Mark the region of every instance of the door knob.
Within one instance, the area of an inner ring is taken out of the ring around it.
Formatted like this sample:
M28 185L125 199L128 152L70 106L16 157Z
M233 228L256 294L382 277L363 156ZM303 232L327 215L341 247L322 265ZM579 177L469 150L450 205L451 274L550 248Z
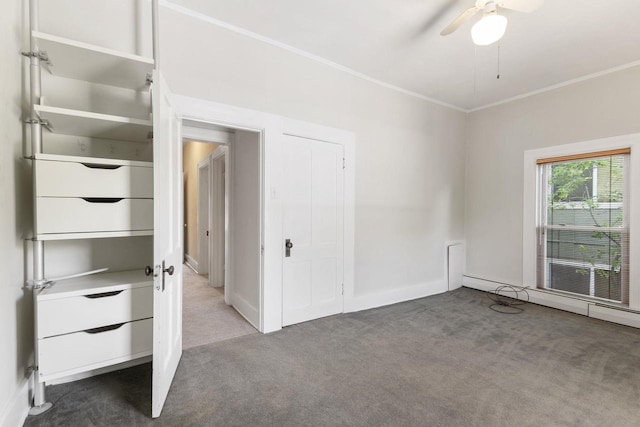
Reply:
M285 257L290 257L291 253L291 249L293 248L293 244L290 239L286 239L285 242Z
M172 265L167 268L165 266L165 262L163 259L162 266L162 280L161 289L164 293L165 287L165 273L168 273L171 277L174 273L174 266Z
M152 275L153 271L153 268L150 266L146 266L145 269L145 275L148 276Z

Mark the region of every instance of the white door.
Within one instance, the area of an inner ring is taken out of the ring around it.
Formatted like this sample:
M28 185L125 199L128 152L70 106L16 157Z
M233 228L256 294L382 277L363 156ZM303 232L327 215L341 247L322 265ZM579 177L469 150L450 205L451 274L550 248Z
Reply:
M226 179L225 180L228 161L228 147L224 146L219 146L209 157L210 162L211 188L210 194L211 198L211 216L210 247L210 258L209 285L213 287L219 287L226 286L227 279L225 274L226 268L226 260L228 256L228 211L229 207L228 198L228 183ZM226 287L225 294L225 302L230 305L230 293Z
M152 398L152 417L158 417L161 412L182 353L182 257L183 227L182 208L183 204L181 188L182 182L181 166L182 162L182 153L180 139L180 122L172 105L168 87L159 71L154 71L152 99L154 122L153 134L154 178L154 284L153 349Z
M343 149L341 145L298 137L284 135L283 148L283 263L283 326L343 312L343 263L344 257L343 240L344 204Z
M209 188L210 180L210 168L209 159L208 157L198 163L197 214L197 241L198 247L197 266L198 274L203 275L209 274L209 257L210 223L210 202L209 198L210 192Z

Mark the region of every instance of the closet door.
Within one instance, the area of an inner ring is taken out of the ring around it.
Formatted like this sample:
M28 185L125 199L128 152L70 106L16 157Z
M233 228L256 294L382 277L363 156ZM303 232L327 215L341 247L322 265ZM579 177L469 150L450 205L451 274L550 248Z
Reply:
M154 290L152 416L156 418L160 415L179 362L182 352L182 232L182 175L181 171L182 157L180 134L180 121L172 105L171 94L163 77L158 71L154 71L152 96L153 118L154 190Z
M341 145L299 137L284 135L283 140L283 188L282 195L284 251L283 276L282 325L286 326L343 312L344 297L342 288L344 280L344 192L343 149Z

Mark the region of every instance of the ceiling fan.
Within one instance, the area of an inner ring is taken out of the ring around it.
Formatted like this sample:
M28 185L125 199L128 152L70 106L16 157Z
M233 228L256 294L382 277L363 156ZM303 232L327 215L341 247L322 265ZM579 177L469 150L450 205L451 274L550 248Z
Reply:
M481 19L472 27L471 31L472 39L476 45L489 45L499 40L504 34L507 24L507 20L505 16L498 14L498 8L510 9L515 11L528 13L536 10L544 4L544 0L476 0L475 5L465 11L460 15L446 27L442 30L441 35L445 36L454 32L464 23L472 17L478 12L483 11Z

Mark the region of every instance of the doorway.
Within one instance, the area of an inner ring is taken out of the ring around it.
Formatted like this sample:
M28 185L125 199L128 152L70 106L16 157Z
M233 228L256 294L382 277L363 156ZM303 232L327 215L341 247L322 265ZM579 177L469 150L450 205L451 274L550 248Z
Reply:
M258 304L251 304L250 300L258 300L260 289L260 259L255 257L255 268L247 268L251 250L260 239L260 227L255 228L255 219L260 217L260 199L257 190L252 193L251 188L260 188L260 177L251 170L259 169L260 147L260 134L193 120L183 120L183 173L185 177L185 195L184 199L185 219L185 265L183 276L183 348L191 348L257 332L259 324L251 320L259 319ZM234 264L235 253L243 260L244 264Z

